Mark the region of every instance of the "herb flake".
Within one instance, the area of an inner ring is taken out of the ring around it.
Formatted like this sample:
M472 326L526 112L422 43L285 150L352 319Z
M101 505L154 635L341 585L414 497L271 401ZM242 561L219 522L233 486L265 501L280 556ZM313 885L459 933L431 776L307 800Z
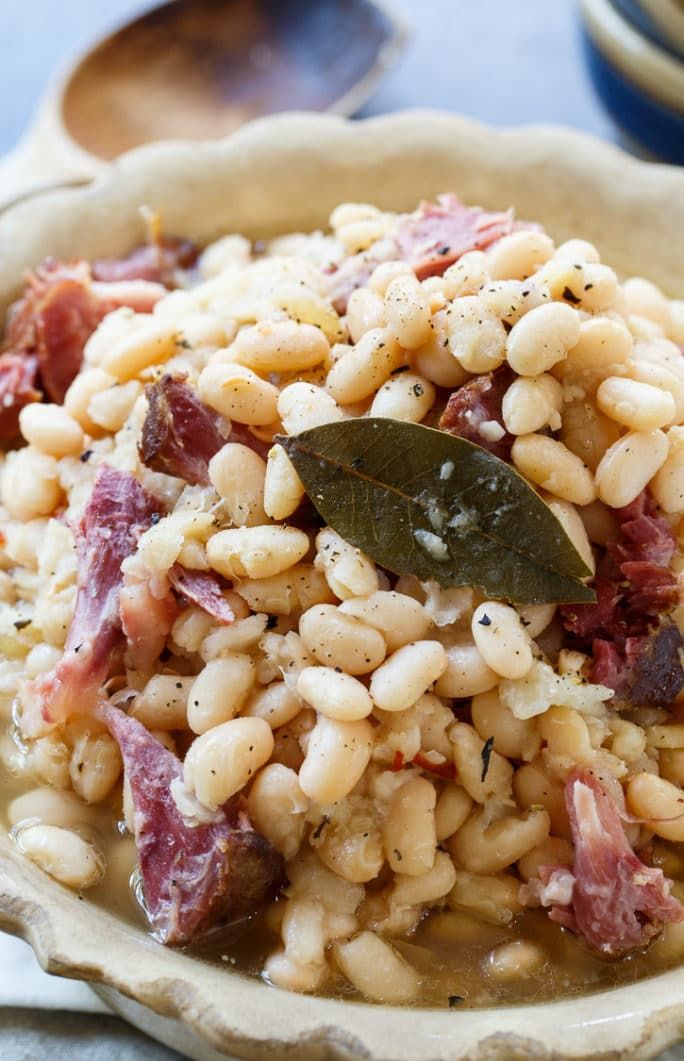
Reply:
M481 753L482 767L481 777L480 779L482 784L485 780L489 769L492 750L493 750L494 739L491 735L484 743Z

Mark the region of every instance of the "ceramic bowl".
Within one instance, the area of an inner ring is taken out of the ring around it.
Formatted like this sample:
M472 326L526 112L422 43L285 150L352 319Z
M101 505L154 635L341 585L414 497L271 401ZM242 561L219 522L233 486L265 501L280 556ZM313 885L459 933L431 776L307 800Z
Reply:
M627 5L632 16L631 22L624 11L625 0L582 0L583 27L582 38L586 61L595 89L614 121L638 148L666 161L684 164L684 60L655 41L654 37L646 34L639 13L639 5L630 1Z
M673 296L684 296L680 248L684 231L684 172L639 162L613 147L578 133L546 128L497 132L452 116L420 112L355 123L332 117L293 115L259 121L221 143L202 145L165 144L142 149L118 161L106 177L90 187L45 195L17 207L0 217L0 302L4 307L20 287L23 270L45 256L112 255L129 249L144 234L139 208L143 203L160 211L167 231L186 234L203 243L231 229L255 237L323 225L331 207L342 200L369 200L389 209L409 209L421 198L449 189L487 208L513 205L520 216L539 220L559 241L574 235L591 239L616 269L648 275ZM20 856L5 833L0 833L0 926L27 938L48 971L96 983L109 1001L130 1020L201 1061L216 1061L221 1056L278 1061L364 1058L368 1061L455 1061L459 1059L619 1057L649 1058L684 1033L684 968L615 990L553 1003L469 1011L391 1008L290 994L155 944L145 933L61 887Z
M679 0L613 0L616 7L648 38L674 54L684 58L684 7Z

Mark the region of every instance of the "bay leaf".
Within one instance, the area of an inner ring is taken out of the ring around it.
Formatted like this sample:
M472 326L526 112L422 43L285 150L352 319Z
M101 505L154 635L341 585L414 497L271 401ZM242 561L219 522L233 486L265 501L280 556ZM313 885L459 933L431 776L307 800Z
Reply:
M414 574L421 580L435 580L443 587L469 585L478 587L489 597L521 604L593 602L596 594L580 580L591 574L557 519L540 497L511 466L470 441L421 425L385 418L357 418L313 428L295 436L276 436L294 465L313 504L329 526L384 567L397 574Z

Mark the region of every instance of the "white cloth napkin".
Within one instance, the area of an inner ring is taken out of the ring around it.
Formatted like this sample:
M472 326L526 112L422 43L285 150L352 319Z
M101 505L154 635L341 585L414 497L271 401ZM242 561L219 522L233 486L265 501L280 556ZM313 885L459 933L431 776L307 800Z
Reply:
M83 982L47 975L40 967L30 947L23 941L0 932L0 1007L7 1006L103 1013L109 1012L96 995Z

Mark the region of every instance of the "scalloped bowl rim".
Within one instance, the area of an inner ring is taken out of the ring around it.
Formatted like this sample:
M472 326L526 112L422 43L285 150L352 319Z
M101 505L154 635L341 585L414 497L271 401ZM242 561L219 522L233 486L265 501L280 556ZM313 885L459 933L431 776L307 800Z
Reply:
M677 232L684 234L684 170L632 160L618 149L579 132L545 127L499 131L440 112L409 112L356 123L332 116L294 114L262 119L215 144L156 144L131 152L88 188L47 193L0 216L0 309L18 291L23 271L47 254L89 256L122 253L142 236L141 204L160 209L167 229L206 241L231 228L255 237L323 223L331 206L345 198L368 198L388 208L410 208L418 198L449 189L490 208L514 205L520 214L543 222L559 240L577 234L593 240L617 268L648 274L673 295L684 296L684 279L675 249ZM295 1057L300 1061L334 1058L405 1059L507 1058L515 1051L524 1056L563 1058L632 1056L648 1058L684 1033L684 969L677 969L615 990L543 1004L456 1012L431 1009L402 1009L289 994L157 945L145 933L62 888L19 855L8 836L0 833L0 926L28 939L47 971L107 985L164 1016L180 1019L193 1032L222 1052L253 1059Z

